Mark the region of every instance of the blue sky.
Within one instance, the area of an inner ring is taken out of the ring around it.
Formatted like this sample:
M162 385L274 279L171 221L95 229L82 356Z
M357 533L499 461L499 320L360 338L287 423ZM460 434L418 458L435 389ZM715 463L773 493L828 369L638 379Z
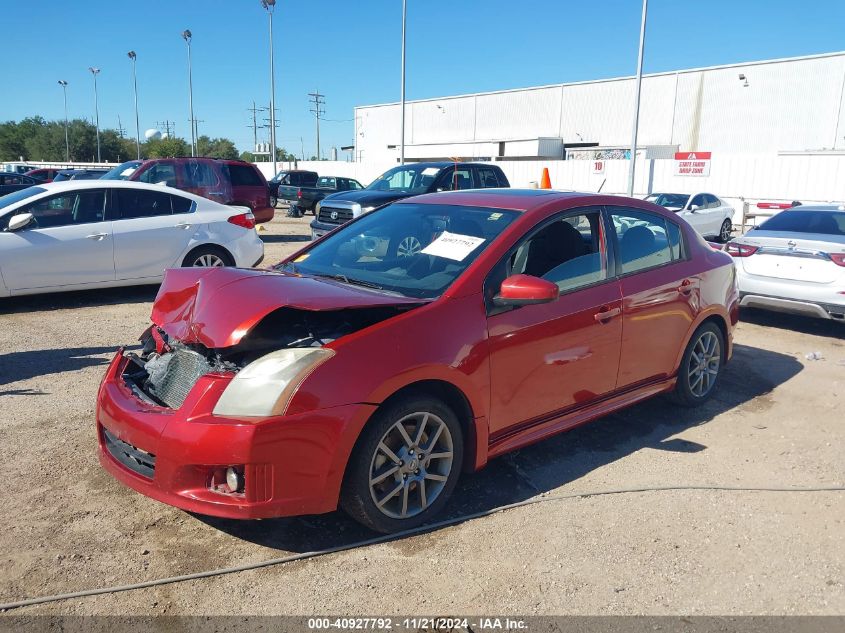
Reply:
M42 0L38 2L4 1L0 21L0 86L0 121L38 114L50 120L63 118L60 78L68 81L69 116L93 119L93 85L88 66L102 68L98 80L101 127L118 127L118 116L130 136L134 133L131 68L126 51L137 51L141 131L167 119L175 122L178 136L188 132L186 46L179 34L188 27L193 33L194 103L200 134L231 137L242 150L252 147L251 106L269 104L267 18L259 0L141 0L135 3L100 0ZM629 75L635 71L641 1L635 0L408 0L407 99ZM306 94L317 88L327 97L320 144L324 148L349 144L353 137L353 106L399 100L401 0L278 0L274 23L279 144L299 155L302 141L306 156L315 153L314 124ZM650 72L843 50L844 1L840 0L650 0L644 72Z

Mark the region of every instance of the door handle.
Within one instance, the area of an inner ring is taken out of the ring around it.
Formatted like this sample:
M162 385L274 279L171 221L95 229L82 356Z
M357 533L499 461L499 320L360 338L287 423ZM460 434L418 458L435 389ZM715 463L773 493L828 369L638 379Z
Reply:
M221 191L215 191L213 192L208 192L207 196L208 195L213 195L220 196L225 195L225 192Z
M598 322L603 323L621 314L622 310L618 307L614 308L608 308L607 306L603 306L594 316L594 319Z
M689 295L693 289L693 282L689 279L685 279L677 289L678 292L685 295Z
M98 241L102 240L108 236L108 234L106 233L96 233L94 234L86 235L87 239L98 240Z
M189 223L181 222L174 225L175 228L187 229L193 226Z

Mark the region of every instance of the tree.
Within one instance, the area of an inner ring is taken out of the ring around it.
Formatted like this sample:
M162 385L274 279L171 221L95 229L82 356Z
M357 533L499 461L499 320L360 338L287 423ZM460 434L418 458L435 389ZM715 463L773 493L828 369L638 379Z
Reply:
M197 140L197 154L201 156L226 159L234 159L238 158L238 153L234 144L231 140L223 138L216 138L212 139L205 135L201 135Z
M186 156L190 154L190 147L187 142L180 138L172 137L148 140L142 149L142 154L150 158L164 158L182 156Z

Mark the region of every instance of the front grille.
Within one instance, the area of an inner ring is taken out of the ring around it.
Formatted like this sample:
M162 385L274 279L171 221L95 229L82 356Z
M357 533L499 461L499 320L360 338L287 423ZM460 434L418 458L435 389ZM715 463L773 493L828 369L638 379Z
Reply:
M321 206L318 218L318 221L333 224L342 224L349 221L354 217L351 209L340 208Z
M213 370L206 359L200 354L184 347L179 347L175 351L165 354L146 363L145 368L148 374L151 394L170 408L177 409L183 404L189 393L199 378Z
M134 472L148 479L152 479L154 474L156 460L155 455L137 448L119 439L108 431L105 427L101 427L105 446L110 455L116 460L123 465Z

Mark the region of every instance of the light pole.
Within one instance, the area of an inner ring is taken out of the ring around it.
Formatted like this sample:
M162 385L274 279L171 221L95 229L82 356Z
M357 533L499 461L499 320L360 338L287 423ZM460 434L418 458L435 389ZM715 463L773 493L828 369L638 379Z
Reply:
M64 98L65 129L66 153L66 161L70 163L69 150L68 122L67 105L67 96L66 91L68 82L64 80L58 80L58 84L62 86L63 90Z
M644 49L644 44L647 15L647 4L648 0L643 0L641 26L639 43L638 62L636 80L634 112L631 149L631 155L629 168L627 196L633 196L636 161L638 124L640 105L640 98L642 78L642 72Z
M96 135L97 155L97 163L101 162L100 138L99 125L98 103L97 80L97 76L100 72L100 69L95 67L89 67L89 70L92 74L94 82L95 108Z
M404 165L405 143L405 75L406 27L406 0L403 0L402 7L402 32L401 55L401 121L400 144L400 165Z
M195 121L193 107L192 84L191 44L192 36L191 30L183 30L182 37L187 42L188 62L189 96L190 125L191 133L191 155L196 157L196 134Z
M129 51L127 54L132 63L133 78L134 96L135 115L136 121L136 140L137 158L139 161L141 157L140 148L140 130L139 126L138 103L136 68L136 55L135 51Z
M271 152L271 159L273 163L273 174L275 175L277 171L276 137L275 122L275 110L274 63L273 34L273 16L276 0L261 0L262 7L267 10L269 21L269 43L270 65L270 130Z

